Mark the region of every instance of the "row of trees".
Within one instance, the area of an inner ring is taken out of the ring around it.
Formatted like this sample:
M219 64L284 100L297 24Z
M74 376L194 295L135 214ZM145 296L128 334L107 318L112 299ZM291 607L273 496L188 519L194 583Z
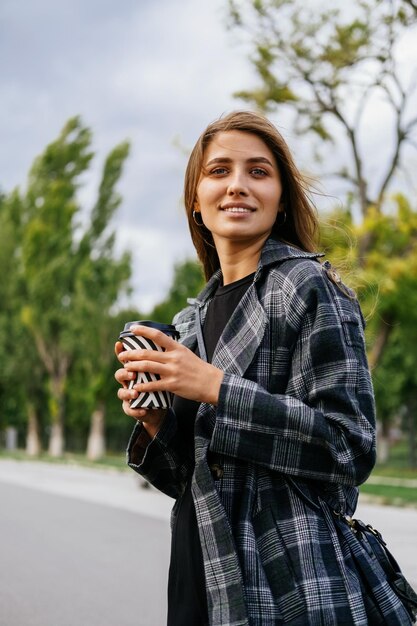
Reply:
M91 417L90 454L97 454L108 395L109 368L114 364L109 346L116 335L119 320L111 315L112 308L120 296L127 291L130 272L130 258L127 253L116 259L114 252L115 236L110 222L121 200L115 189L129 150L128 143L121 143L112 150L105 161L95 203L87 217L79 202L77 192L93 158L91 133L77 117L68 121L60 135L34 162L24 191L17 189L0 199L0 358L2 364L0 378L0 426L13 425L27 430L27 449L32 455L40 452L42 433L49 433L49 454L60 457L64 449L64 425L86 427L86 416Z
M108 154L103 167L95 201L90 211L80 204L78 192L88 173L93 156L91 132L78 117L68 121L60 134L33 163L25 190L16 189L0 198L0 392L0 430L13 425L25 439L27 452L36 456L46 443L50 456L59 457L64 453L67 438L69 447L77 449L87 446L87 456L94 460L105 453L105 433L112 448L122 450L126 443L131 422L123 417L116 395L114 341L126 320L143 317L138 310L118 310L119 300L130 293L131 258L129 252L117 257L115 250L115 213L122 200L116 189L129 149L128 142L120 143ZM169 321L185 303L188 295L198 293L203 281L201 269L193 260L175 267L173 284L167 296L150 314L154 320Z
M260 84L236 95L258 108L291 120L305 147L313 146L315 174L330 174L343 183L344 204L322 215L322 247L355 287L368 320L367 340L384 443L393 419L400 417L409 436L411 461L416 466L417 387L417 213L404 184L411 149L415 148L416 114L416 77L400 60L400 52L415 30L417 7L412 0L356 0L347 7L341 1L309 10L301 0L229 0L230 26L241 32L253 49L252 59ZM36 455L47 433L49 453L57 457L64 451L64 430L70 447L79 449L88 441L87 452L91 459L103 455L105 425L110 446L122 450L132 424L121 415L113 374L115 363L112 351L114 339L125 320L140 315L137 310L114 312L121 296L129 292L131 261L129 254L116 257L113 218L121 200L116 189L129 148L126 142L115 147L105 160L95 204L89 213L80 205L77 192L88 171L92 159L91 134L78 117L67 122L60 136L35 160L25 188L0 197L0 423L0 427L14 425L27 434L27 450ZM188 261L175 267L173 284L166 299L146 315L160 321L169 320L202 285L202 274L196 261ZM378 158L371 161L369 122L383 112L385 141L378 143Z

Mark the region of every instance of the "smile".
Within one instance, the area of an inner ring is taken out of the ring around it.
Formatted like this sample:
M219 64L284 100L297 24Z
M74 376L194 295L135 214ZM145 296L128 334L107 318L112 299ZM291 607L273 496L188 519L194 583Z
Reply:
M254 209L243 207L237 206L239 207L230 207L222 208L220 209L226 212L237 213L250 213L254 211Z

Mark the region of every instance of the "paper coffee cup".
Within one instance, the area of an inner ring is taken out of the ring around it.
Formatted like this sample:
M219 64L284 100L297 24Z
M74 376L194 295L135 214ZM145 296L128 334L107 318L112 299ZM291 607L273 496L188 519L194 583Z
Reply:
M144 349L151 350L164 351L164 349L153 341L134 334L129 329L135 325L140 325L158 329L175 340L178 340L179 334L173 325L160 323L146 320L144 321L135 321L127 322L119 336L119 341L121 341L125 350ZM161 408L169 408L172 403L172 393L165 391L159 391L157 392L146 392L140 393L138 397L130 401L131 408L144 408L148 409ZM136 378L129 382L129 390L137 383L145 383L161 379L159 375L147 372L138 372Z

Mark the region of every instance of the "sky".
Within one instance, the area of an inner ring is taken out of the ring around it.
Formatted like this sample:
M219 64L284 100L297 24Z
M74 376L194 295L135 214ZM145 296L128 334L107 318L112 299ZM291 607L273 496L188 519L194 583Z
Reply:
M17 185L24 188L27 174L34 159L58 134L68 118L78 114L93 133L93 145L96 155L79 199L87 209L93 205L102 164L109 151L120 142L128 138L132 147L118 189L123 198L114 223L117 233L117 251L131 250L133 255L132 304L144 313L164 297L171 283L174 263L195 257L181 201L183 178L187 154L206 125L224 113L245 106L231 95L236 91L258 84L248 58L248 52L236 33L227 30L227 0L121 0L117 3L111 0L0 0L0 188L7 193ZM290 144L294 138L281 118L279 127ZM376 145L381 136L379 119L374 132Z
M195 256L181 203L183 175L189 150L207 124L225 112L242 107L232 96L233 92L248 84L252 71L242 47L226 28L226 1L199 2L195 0L76 0L2 0L0 5L0 186L6 193L17 185L23 188L33 159L56 137L68 118L78 114L93 133L93 146L96 156L80 196L84 207L93 205L102 160L115 145L127 138L131 143L131 152L118 188L124 199L116 218L118 250L131 249L133 254L133 304L141 311L147 311L166 294L171 282L174 263Z

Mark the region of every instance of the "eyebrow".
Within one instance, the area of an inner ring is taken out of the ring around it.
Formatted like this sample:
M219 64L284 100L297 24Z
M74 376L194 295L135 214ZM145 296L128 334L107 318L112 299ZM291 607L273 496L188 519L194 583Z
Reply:
M260 156L258 157L252 157L247 159L246 162L249 163L264 163L269 165L273 168L273 165L270 160L265 157ZM208 162L206 163L206 167L217 163L230 163L233 161L231 158L225 157L218 157L212 159Z

